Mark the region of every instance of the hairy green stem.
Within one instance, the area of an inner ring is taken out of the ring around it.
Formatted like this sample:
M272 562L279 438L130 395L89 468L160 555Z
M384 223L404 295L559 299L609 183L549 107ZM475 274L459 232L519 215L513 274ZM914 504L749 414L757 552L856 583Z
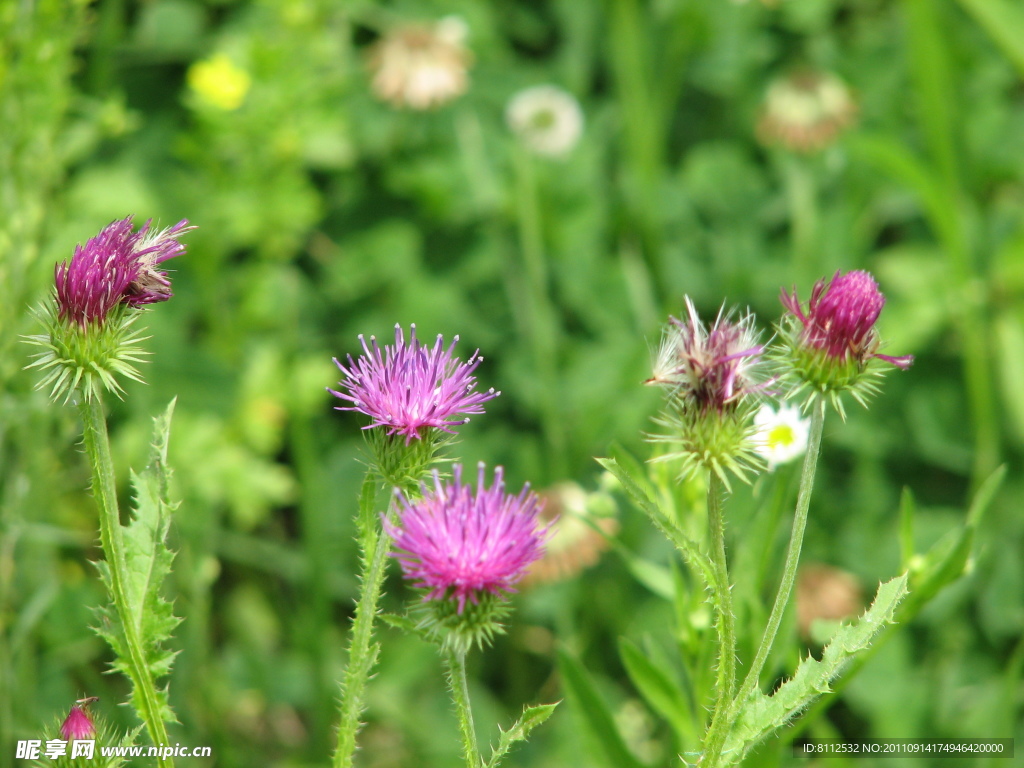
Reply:
M362 591L357 605L352 629L348 661L343 680L338 743L333 762L334 768L351 768L357 746L357 735L361 725L360 718L363 711L366 682L378 657L379 645L372 640L373 628L386 567L387 557L391 542L387 533L371 520L376 499L377 480L373 471L369 471L364 480L360 501L359 518L362 574L361 572Z
M713 472L709 474L707 498L712 561L714 566L715 579L711 587L717 615L717 626L719 641L718 667L716 681L716 698L712 719L705 741L705 753L717 754L723 746L730 722L729 717L736 680L736 648L735 621L726 554L722 508L724 489L723 481Z
M132 699L141 710L139 713L155 746L168 745L169 741L161 714L160 702L155 682L146 663L139 627L135 617L131 615L126 588L128 569L116 492L116 485L105 416L100 397L84 399L79 408L82 419L85 451L92 469L92 487L99 509L100 541L108 567L112 599L123 629L128 656L126 660L137 696ZM169 757L163 764L173 767L173 762Z
M795 583L819 453L824 421L826 402L822 396L814 402L807 450L803 464L792 530L782 577L765 632L752 664L733 703L729 721L734 721L744 703L758 686L760 676L771 650Z
M465 664L466 650L450 648L444 651L450 687L458 718L463 744L463 752L467 768L481 768L483 764L478 746L470 702Z

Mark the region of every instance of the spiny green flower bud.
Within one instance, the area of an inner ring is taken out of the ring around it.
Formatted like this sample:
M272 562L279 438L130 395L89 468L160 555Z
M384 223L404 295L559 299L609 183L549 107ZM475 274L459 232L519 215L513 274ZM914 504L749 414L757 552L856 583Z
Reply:
M813 288L806 310L802 307L795 289L790 294L783 290L781 300L788 311L780 327L780 344L773 355L781 363L783 380L791 385L790 397L806 394L808 403L818 397L827 397L839 413L846 418L839 396L846 391L858 402L866 406L867 399L878 391L877 378L882 375L885 362L905 371L913 363L913 356L894 357L878 353L881 343L876 324L886 300L871 275L864 271L854 271L844 274L837 272L829 282L819 280Z
M651 440L671 444L670 451L655 460L682 460L682 477L688 477L703 469L712 471L728 486L727 470L744 481L748 470L764 467L757 454L752 417L760 402L762 391L771 383L762 373L764 347L759 344L753 316L748 313L735 322L721 312L709 331L702 324L691 301L686 297L687 319L683 321L670 317L655 367L654 376L645 383L663 386L668 392L667 408L655 422L668 429L668 434L650 435Z
M146 353L137 344L145 338L134 326L142 306L164 301L172 296L169 278L157 265L186 251L177 238L192 229L185 220L162 231L151 231L149 221L136 233L130 216L111 224L83 246L77 246L70 262L63 262L55 267L55 288L52 300L34 312L45 328L45 333L26 337L27 342L42 349L27 368L39 368L45 375L36 388L49 388L51 399L68 401L78 389L86 400L95 399L104 389L120 395L123 390L117 379L119 375L141 382L141 377L134 366Z

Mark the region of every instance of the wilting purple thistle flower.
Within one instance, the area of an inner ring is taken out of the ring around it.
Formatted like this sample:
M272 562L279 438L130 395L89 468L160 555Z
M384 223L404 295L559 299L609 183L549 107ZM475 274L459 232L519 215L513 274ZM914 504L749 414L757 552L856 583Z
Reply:
M60 732L63 739L67 741L88 739L94 737L96 733L95 725L85 710L86 704L96 698L90 698L77 703L72 707L67 717L60 727Z
M469 418L454 418L460 414L479 414L484 412L483 403L500 395L493 388L483 392L473 392L477 378L472 374L483 359L478 350L464 363L452 354L459 337L455 336L448 348L444 349L442 336L438 336L433 347L422 345L416 337L416 329L413 323L408 344L399 325L395 326L395 345L380 349L375 337L371 337L369 348L363 336L358 336L365 354L354 360L349 354L347 366L333 359L345 378L339 384L347 393L328 389L333 395L351 402L352 406L337 406L337 410L362 412L374 421L363 429L383 426L389 435L404 435L407 444L414 438L423 438L422 429L434 428L454 434L452 427L467 423Z
M784 306L804 326L799 338L802 344L823 352L829 357L842 363L852 360L862 364L873 358L878 358L905 370L912 364L913 355L897 357L878 354L879 339L875 324L886 301L871 275L865 271L855 270L842 275L838 270L830 281L819 280L813 288L806 313L802 309L795 287L790 294L783 289L781 299Z
M654 376L645 383L665 386L668 390L667 408L655 421L668 429L665 434L648 435L651 440L671 444L669 451L655 459L661 461L680 460L682 477L707 469L713 472L729 487L726 469L744 480L746 471L764 465L756 455L751 420L762 393L774 380L762 374L764 346L759 343L753 315L748 313L735 321L722 310L709 331L701 322L691 300L686 297L687 316L685 321L670 317L655 366Z
M484 593L499 596L512 592L528 566L542 556L548 529L538 526L542 504L526 485L516 497L505 493L502 467L495 468L493 486L485 488L485 466L480 462L476 490L461 481L461 466L455 465L452 483L443 483L435 470L433 490L422 487L423 499L412 503L400 492L396 492L399 505L399 526L385 521L385 529L394 540L398 558L406 578L415 582L415 586L428 589L427 601L456 599L460 615L468 602L475 604Z
M752 315L747 314L735 322L720 312L709 332L701 322L690 298L686 296L687 317L684 321L670 316L655 365L654 375L644 383L666 385L682 400L703 410L723 410L743 396L758 392L767 385L754 376L765 348L758 343Z
M177 238L192 229L186 219L173 226L157 232L151 232L149 220L137 233L133 231L132 216L110 224L83 246L77 246L70 263L62 262L55 267L55 284L59 318L83 328L94 322L102 323L113 308L121 303L131 306L140 306L166 300L171 297L170 282L165 273L156 269L157 265L186 251Z

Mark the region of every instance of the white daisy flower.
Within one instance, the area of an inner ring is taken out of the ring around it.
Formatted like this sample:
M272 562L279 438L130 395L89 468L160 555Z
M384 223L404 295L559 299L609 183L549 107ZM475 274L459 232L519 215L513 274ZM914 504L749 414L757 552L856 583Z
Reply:
M789 463L804 454L807 448L810 420L801 417L799 408L795 406L782 405L777 412L770 405L766 404L761 407L754 420L757 431L755 438L756 451L767 461L770 470L781 464Z
M506 121L511 129L529 149L540 155L551 157L564 156L576 146L582 134L584 123L583 112L576 98L566 91L554 85L540 85L523 90L511 98L506 109Z

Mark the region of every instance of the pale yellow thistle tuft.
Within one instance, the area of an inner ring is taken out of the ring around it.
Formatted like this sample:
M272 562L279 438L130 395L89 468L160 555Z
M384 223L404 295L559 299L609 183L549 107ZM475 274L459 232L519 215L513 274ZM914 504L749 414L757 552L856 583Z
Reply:
M472 62L472 55L465 45L468 27L460 17L450 16L431 24L409 24L397 26L386 33L369 50L368 65L371 72L373 93L380 99L395 107L421 111L438 107L451 101L466 92L468 85L468 70Z
M796 152L810 153L820 151L834 142L855 120L858 108L851 92L844 82L834 74L807 70L796 72L773 81L767 91L757 127L758 138L766 145L779 145Z

